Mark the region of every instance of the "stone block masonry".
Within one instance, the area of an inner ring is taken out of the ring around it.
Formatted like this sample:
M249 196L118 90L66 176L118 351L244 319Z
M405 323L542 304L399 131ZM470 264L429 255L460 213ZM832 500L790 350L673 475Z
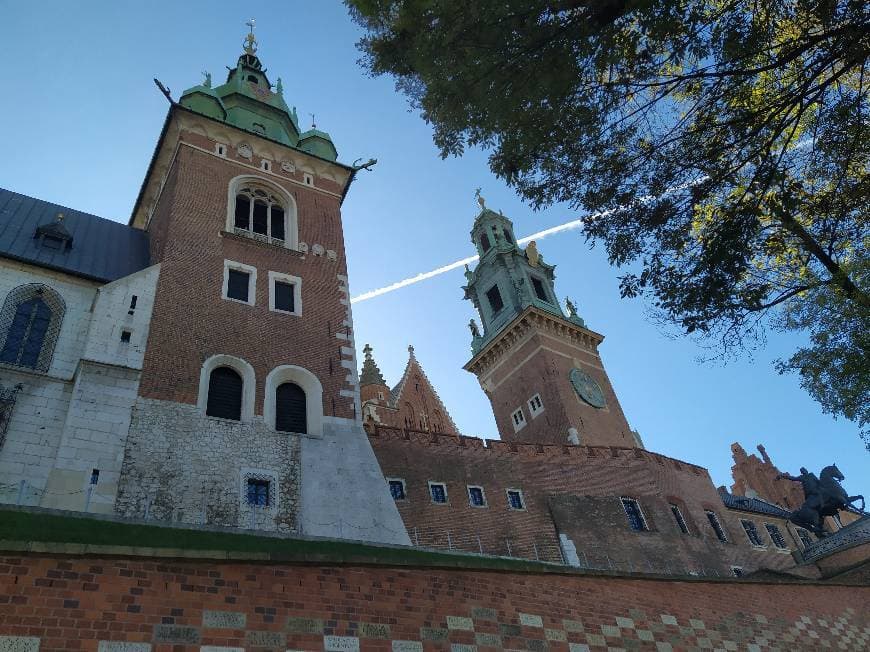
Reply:
M162 560L117 554L112 557L0 553L0 650L178 652L209 650L476 650L497 649L569 651L622 650L866 650L870 644L870 614L860 606L870 603L870 587L766 582L686 580L509 571L425 569L402 567Z

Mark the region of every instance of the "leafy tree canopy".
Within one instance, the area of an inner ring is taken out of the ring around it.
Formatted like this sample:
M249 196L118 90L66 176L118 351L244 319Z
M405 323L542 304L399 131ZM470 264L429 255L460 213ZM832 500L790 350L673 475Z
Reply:
M800 373L803 386L829 411L870 427L870 293L868 211L870 204L867 61L870 50L870 9L864 0L501 0L490 2L443 0L346 0L354 19L367 30L360 44L366 65L373 74L390 74L434 129L434 138L443 155L461 155L467 146L488 149L490 168L537 208L561 201L596 214L585 223L586 237L604 244L611 263L623 267L622 296L648 295L660 315L688 332L712 337L722 355L757 343L766 323L806 333L810 342L778 369Z

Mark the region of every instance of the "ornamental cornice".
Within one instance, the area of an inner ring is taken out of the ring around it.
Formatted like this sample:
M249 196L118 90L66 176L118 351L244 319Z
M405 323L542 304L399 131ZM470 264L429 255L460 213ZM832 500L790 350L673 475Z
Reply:
M582 327L574 323L530 305L501 331L501 332L482 348L463 368L479 377L486 374L491 368L520 343L533 331L546 333L565 340L597 356L597 348L604 339L603 335Z

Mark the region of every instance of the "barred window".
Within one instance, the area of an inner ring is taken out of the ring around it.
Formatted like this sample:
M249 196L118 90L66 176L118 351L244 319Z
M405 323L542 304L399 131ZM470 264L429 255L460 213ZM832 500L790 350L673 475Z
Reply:
M780 549L787 549L788 547L782 534L777 525L765 523L765 527L771 539L776 547Z
M247 484L247 503L252 506L265 507L270 506L270 483L268 480L254 479L248 479Z
M718 539L723 542L727 542L728 540L726 535L721 525L717 516L713 511L709 510L705 510L706 515L710 524L714 531Z
M796 531L801 542L804 548L808 547L814 543L812 538L810 534L806 529L798 527Z
M469 504L476 507L485 507L487 506L484 492L482 487L478 486L468 486Z
M393 499L398 501L406 499L405 482L400 479L389 479L388 482L390 492Z
M622 497L621 501L631 529L637 531L645 531L649 530L637 499Z
M522 493L520 490L512 489L508 489L507 492L508 504L511 509L518 510L525 510L524 498Z
M682 533L687 534L690 532L684 518L678 505L674 504L670 504L670 508L677 524Z
M213 369L210 375L206 411L206 415L221 418L239 421L241 417L243 382L241 375L230 367L223 366Z
M291 382L280 384L276 389L276 430L284 432L307 433L307 405L305 391L298 385Z
M447 504L447 494L446 485L443 483L430 482L429 486L431 498L433 503L443 504Z
M741 523L752 545L757 546L762 546L764 545L758 533L754 522L747 520L741 520Z
M65 311L65 305L59 294L46 285L40 284L28 284L14 288L7 296L0 314L0 362L46 372L49 368Z

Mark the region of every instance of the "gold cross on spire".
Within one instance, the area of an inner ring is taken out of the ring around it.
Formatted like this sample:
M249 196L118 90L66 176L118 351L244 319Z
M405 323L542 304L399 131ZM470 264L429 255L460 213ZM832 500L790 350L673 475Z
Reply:
M249 27L249 32L245 39L244 49L246 53L253 55L257 49L257 42L254 35L255 25L255 19L252 18L244 24Z

